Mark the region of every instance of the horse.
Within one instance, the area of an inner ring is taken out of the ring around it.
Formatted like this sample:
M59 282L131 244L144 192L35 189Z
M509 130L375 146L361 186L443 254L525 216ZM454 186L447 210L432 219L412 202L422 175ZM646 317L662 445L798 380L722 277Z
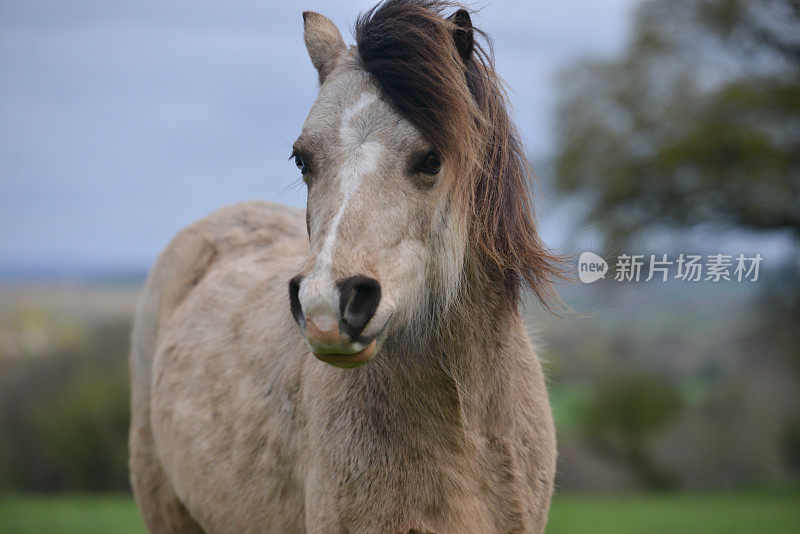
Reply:
M562 273L561 260L537 235L529 184L532 174L517 131L509 118L505 88L495 69L489 38L473 24L468 9L438 0L386 0L357 18L354 46L347 48L336 25L319 13L303 12L305 45L319 79L319 92L291 152L307 188L306 211L266 202L247 202L225 207L181 230L161 253L149 275L136 314L131 349L132 415L129 446L131 482L141 515L149 532L403 533L544 532L555 476L556 440L543 372L521 317L522 298L530 291L549 308L558 302L553 287Z

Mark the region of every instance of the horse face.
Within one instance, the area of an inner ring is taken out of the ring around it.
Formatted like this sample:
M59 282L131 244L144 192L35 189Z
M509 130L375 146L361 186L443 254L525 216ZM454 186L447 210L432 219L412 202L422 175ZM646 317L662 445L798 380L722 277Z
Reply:
M318 67L323 84L294 147L293 155L308 188L307 219L310 248L298 274L289 283L290 302L293 314L313 353L321 360L342 367L357 367L373 358L391 321L399 321L425 306L433 270L442 263L434 251L448 250L450 265L443 271L450 276L460 268L460 259L451 251L458 250L458 231L450 227L446 199L435 192L449 166L413 126L384 101L377 86L351 53L341 49L334 66L324 63ZM308 44L309 19L306 15L306 40Z

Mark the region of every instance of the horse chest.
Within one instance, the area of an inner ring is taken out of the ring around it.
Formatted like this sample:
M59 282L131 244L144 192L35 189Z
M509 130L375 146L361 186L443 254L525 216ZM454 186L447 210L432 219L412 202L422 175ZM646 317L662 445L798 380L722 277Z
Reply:
M359 424L336 425L336 421L353 421L352 414L328 413L310 422L309 447L316 452L310 459L311 467L307 490L307 509L312 513L311 524L340 524L343 532L492 532L500 530L497 526L508 524L506 516L519 510L520 494L518 481L499 474L493 461L501 460L487 448L486 441L476 437L471 438L451 423L425 421L425 415L411 408L385 412L374 406L356 416ZM499 465L509 465L510 458L503 458Z
M296 380L281 380L285 367L277 368L269 358L228 358L228 366L219 366L220 356L211 352L199 352L180 344L167 347L159 353L155 363L151 418L154 434L164 468L181 500L208 532L250 532L254 525L271 524L280 532L303 532L303 452L304 430L302 418L298 413Z

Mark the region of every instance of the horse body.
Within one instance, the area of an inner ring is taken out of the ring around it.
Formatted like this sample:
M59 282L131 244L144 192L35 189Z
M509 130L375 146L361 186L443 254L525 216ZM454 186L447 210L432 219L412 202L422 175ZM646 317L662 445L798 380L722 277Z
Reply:
M182 231L160 257L149 278L137 320L132 361L135 370L132 439L134 486L149 529L158 533L170 527L183 532L196 523L209 532L306 532L412 532L521 532L539 529L544 523L554 468L553 432L540 367L517 316L496 323L507 344L486 350L466 336L463 347L441 347L440 362L421 362L402 354L402 339L386 347L385 363L347 371L328 366L311 357L285 303L286 283L308 248L301 212L265 203L248 203L225 208Z
M319 96L294 149L310 191L305 219L301 211L267 203L244 203L219 210L177 234L149 275L134 327L132 365L131 479L147 528L153 532L544 532L555 470L555 436L542 371L521 320L516 299L527 269L541 249L512 249L520 244L500 236L494 244L478 243L481 234L470 229L479 199L454 196L467 190L458 179L469 174L469 155L433 142L384 91L379 72L368 68L356 49L346 50L335 27L319 14L305 14L306 44L321 81ZM383 15L389 21L428 16L449 55L447 67L459 75L463 61L470 61L472 29L449 39L454 23L442 19L431 2L395 0L360 23L359 45L364 55L371 42L368 34ZM534 229L526 217L525 191L497 210L499 227ZM498 187L512 186L519 153L504 156L495 167ZM506 253L507 261L493 261L492 247ZM456 19L455 31L463 31L470 17ZM535 235L526 236L525 244L537 246ZM515 150L514 138L500 139Z

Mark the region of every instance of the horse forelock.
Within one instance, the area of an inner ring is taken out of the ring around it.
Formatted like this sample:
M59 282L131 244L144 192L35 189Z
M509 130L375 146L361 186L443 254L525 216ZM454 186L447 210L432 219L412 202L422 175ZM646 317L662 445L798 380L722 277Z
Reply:
M442 190L448 196L469 237L470 251L484 272L493 273L512 302L517 302L524 287L529 287L548 309L559 303L552 284L564 277L563 259L545 246L538 235L531 196L533 174L518 133L508 114L508 103L504 85L495 68L491 42L483 31L473 26L474 48L465 61L460 55L452 38L457 26L444 12L461 8L457 3L440 0L386 0L358 18L355 31L359 62L376 80L383 93L399 112L455 165L451 183L444 184Z

